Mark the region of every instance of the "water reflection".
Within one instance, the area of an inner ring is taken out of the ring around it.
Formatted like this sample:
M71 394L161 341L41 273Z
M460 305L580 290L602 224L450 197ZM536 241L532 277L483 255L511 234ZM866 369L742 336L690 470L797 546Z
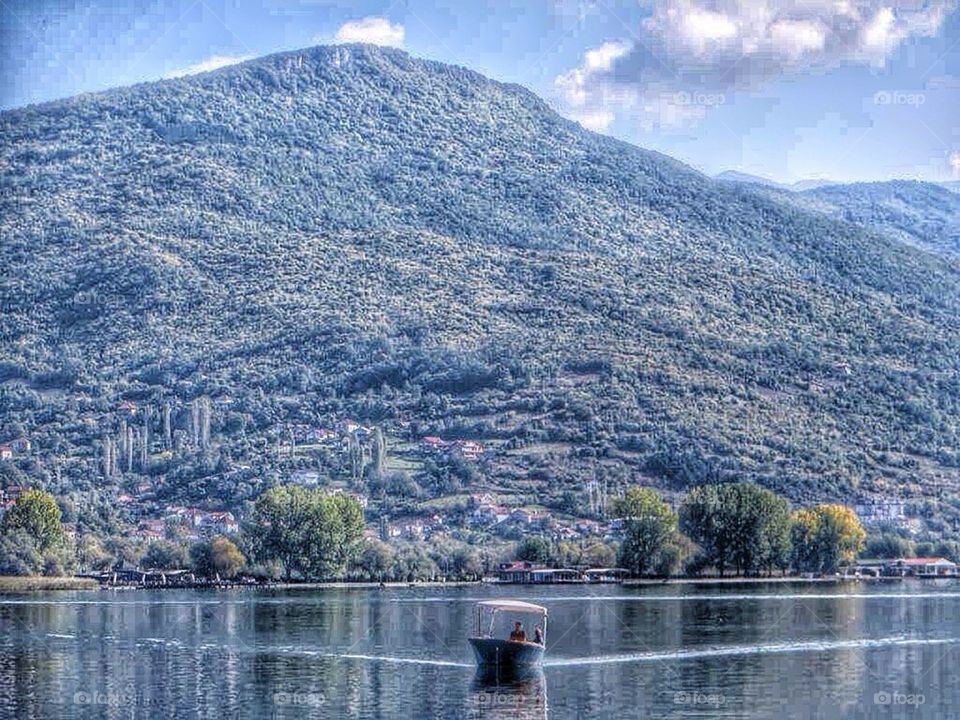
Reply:
M40 594L0 600L0 718L146 718L247 717L296 718L548 718L624 716L687 718L822 718L830 720L883 717L958 718L960 646L960 592L903 584L895 588L863 586L853 589L767 587L754 593L680 588L604 589L602 598L570 588L535 588L536 598L518 588L400 589L384 593L349 590L285 592ZM466 638L472 626L474 602L482 592L538 601L550 607L552 631L544 668L515 675L475 672Z
M478 669L472 681L465 703L466 717L471 718L526 720L545 720L548 716L546 681L543 670L538 667L517 668L512 670L493 667Z

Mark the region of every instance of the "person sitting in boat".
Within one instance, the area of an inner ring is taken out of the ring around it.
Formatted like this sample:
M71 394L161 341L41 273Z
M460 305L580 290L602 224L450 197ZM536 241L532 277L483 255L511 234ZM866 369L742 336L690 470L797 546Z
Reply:
M533 642L537 644L543 645L543 635L541 625L535 626L535 631L534 638Z
M526 635L521 622L517 620L514 624L514 627L510 635L509 640L516 642L526 642Z

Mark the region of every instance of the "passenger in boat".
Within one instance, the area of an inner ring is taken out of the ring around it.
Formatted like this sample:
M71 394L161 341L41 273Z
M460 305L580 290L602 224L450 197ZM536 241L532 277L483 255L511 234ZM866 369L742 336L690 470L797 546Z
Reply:
M510 635L509 640L519 642L526 642L526 635L521 622L515 621L513 630Z
M541 625L535 626L535 631L534 638L533 642L537 644L543 645L543 635Z

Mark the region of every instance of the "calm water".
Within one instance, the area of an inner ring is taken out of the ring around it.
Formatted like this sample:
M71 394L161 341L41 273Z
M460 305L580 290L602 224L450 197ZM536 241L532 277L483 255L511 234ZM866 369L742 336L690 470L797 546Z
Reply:
M21 718L92 717L115 718L263 717L404 718L560 718L593 717L807 718L960 717L960 584L892 584L716 586L481 588L291 591L208 591L46 593L0 599L0 716ZM541 601L551 610L546 663L541 671L514 679L476 677L465 637L474 624L473 601L493 595Z

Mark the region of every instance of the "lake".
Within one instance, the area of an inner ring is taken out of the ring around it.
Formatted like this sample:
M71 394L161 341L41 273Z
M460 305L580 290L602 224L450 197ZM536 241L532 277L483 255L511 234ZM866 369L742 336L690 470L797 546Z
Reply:
M435 588L54 592L4 597L0 602L0 711L3 717L192 718L246 717L415 718L553 718L604 717L705 718L960 718L960 586L954 580L937 584L905 581L885 583L610 586L474 586ZM506 596L546 604L550 611L545 667L517 678L478 678L465 637L475 625L474 601Z

